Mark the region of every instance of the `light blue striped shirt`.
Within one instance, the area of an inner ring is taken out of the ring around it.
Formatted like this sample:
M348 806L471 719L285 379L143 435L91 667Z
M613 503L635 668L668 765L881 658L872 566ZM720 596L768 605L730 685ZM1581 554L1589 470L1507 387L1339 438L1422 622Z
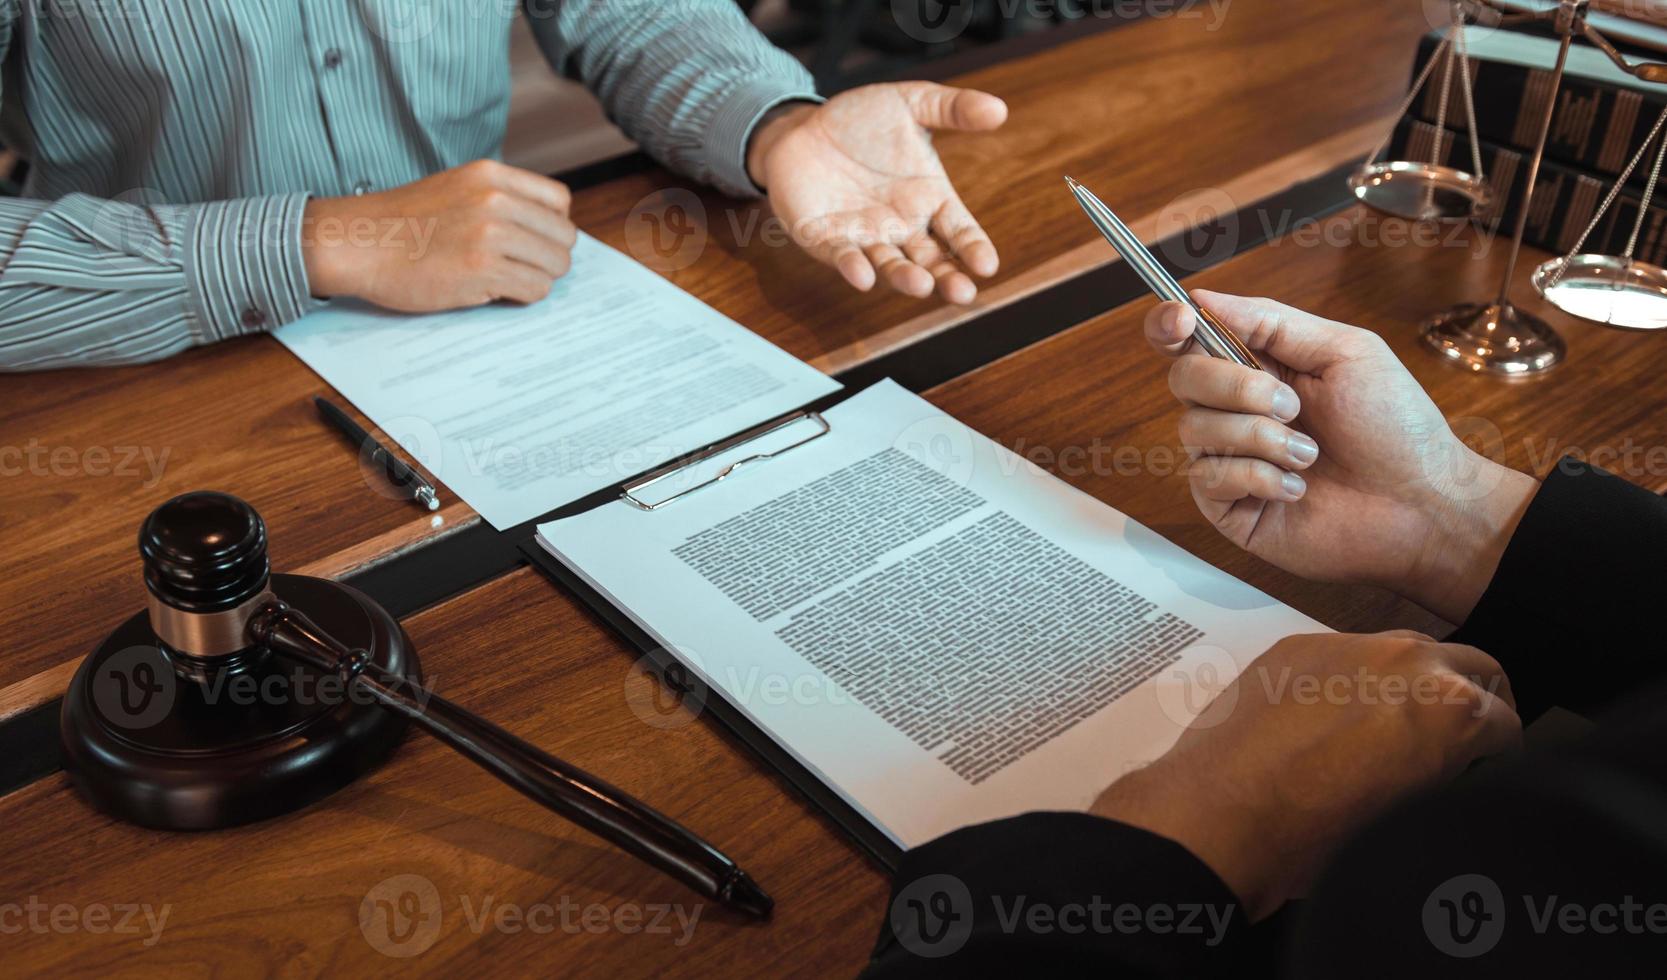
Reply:
M5 139L32 163L24 198L0 201L0 371L137 362L299 319L312 305L301 253L302 214L309 195L338 196L398 186L470 160L498 156L506 125L510 91L509 33L514 16L525 15L552 67L584 80L627 134L671 168L740 196L755 193L744 166L745 143L759 117L776 104L815 93L808 72L758 34L730 0L0 0L0 54L4 67Z

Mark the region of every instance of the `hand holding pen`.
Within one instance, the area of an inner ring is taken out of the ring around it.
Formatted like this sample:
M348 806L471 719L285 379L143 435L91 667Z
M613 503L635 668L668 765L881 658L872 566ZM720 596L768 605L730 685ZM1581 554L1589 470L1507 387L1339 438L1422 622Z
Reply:
M1471 451L1383 339L1371 331L1326 319L1274 302L1197 290L1192 298L1258 353L1266 372L1202 355L1191 342L1198 322L1188 305L1164 302L1149 313L1144 330L1154 349L1173 358L1168 385L1184 406L1178 426L1180 442L1192 458L1187 474L1197 507L1218 530L1240 547L1304 578L1376 585L1396 592L1454 623L1465 620L1492 576L1507 541L1537 487L1536 480Z
M1146 336L1158 351L1177 358L1170 372L1169 386L1185 406L1178 433L1192 461L1187 473L1196 505L1218 530L1240 547L1306 579L1374 584L1397 592L1452 622L1462 622L1481 595L1537 485L1533 479L1478 455L1453 433L1446 419L1380 336L1368 330L1330 321L1278 303L1202 291L1190 296L1112 211L1081 184L1066 177L1070 191L1098 229L1163 302L1147 317Z

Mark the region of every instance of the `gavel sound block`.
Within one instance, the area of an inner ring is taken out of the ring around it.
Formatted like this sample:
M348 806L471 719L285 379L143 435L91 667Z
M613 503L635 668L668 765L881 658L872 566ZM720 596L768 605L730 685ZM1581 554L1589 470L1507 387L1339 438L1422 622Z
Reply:
M733 861L671 818L423 687L413 644L398 623L367 596L337 582L270 572L264 524L252 508L233 496L204 492L175 497L150 514L138 537L150 607L124 622L81 664L66 694L60 725L65 768L83 797L120 819L164 830L202 830L248 822L298 809L338 789L387 758L412 722L526 796L712 898L756 919L769 916L773 900Z
M87 658L68 686L60 722L65 766L78 790L95 805L127 821L164 830L207 829L239 824L291 811L315 802L386 760L404 734L410 720L380 707L336 671L314 669L247 640L250 615L273 601L298 611L350 651L361 651L382 673L418 685L422 674L413 645L401 626L375 603L351 587L323 579L270 573L264 522L244 501L219 493L196 493L170 500L147 518L138 537L150 607L125 621Z

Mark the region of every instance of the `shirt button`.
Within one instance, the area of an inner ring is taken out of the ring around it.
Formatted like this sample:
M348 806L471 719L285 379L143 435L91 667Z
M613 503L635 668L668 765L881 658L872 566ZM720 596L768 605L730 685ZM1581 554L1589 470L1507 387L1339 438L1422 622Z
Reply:
M339 48L330 48L325 53L323 57L324 68L333 70L339 67L343 60L343 54Z
M362 196L370 192L373 188L372 182L366 180L361 180L354 186L353 191L356 196Z
M242 312L241 320L243 327L252 330L261 328L267 323L268 317L264 311L254 308L249 308Z

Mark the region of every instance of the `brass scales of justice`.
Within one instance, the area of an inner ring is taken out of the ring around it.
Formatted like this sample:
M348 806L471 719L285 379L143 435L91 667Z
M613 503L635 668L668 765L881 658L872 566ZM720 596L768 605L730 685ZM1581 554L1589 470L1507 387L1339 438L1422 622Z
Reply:
M1532 23L1548 27L1560 43L1519 202L1506 266L1497 295L1489 302L1461 304L1425 321L1420 336L1433 351L1472 371L1522 378L1549 369L1565 357L1565 341L1545 320L1514 305L1509 295L1572 44L1576 36L1585 39L1622 71L1644 82L1667 83L1667 63L1631 61L1587 22L1588 0L1563 0L1543 9L1520 9L1495 0L1451 0L1451 26L1415 80L1396 117L1404 118L1439 68L1441 89L1434 141L1428 161L1381 160L1393 139L1393 130L1348 180L1357 199L1381 212L1415 221L1474 221L1490 213L1497 196L1484 171L1476 121L1466 30L1476 26L1493 28ZM1635 258L1634 252L1657 186L1667 148L1663 133L1667 107L1610 190L1570 252L1539 265L1531 279L1536 290L1550 305L1573 316L1615 327L1644 330L1667 328L1667 269ZM1586 241L1614 206L1619 193L1655 145L1659 143L1627 246L1620 256L1583 253ZM1469 151L1470 171L1442 164L1450 97L1455 80L1459 87Z

